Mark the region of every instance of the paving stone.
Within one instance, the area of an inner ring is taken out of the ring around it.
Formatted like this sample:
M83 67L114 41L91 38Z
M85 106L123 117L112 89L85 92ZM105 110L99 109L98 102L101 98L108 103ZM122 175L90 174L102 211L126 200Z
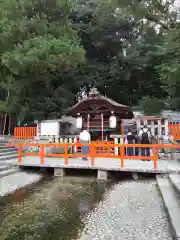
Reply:
M106 240L110 239L115 240L115 239L120 240L150 240L172 240L171 234L170 234L168 221L163 208L163 202L161 198L157 189L155 181L138 182L132 181L129 181L117 184L110 190L104 195L104 199L97 205L93 211L86 215L84 221L85 221L85 225L84 229L79 236L80 240L104 239Z

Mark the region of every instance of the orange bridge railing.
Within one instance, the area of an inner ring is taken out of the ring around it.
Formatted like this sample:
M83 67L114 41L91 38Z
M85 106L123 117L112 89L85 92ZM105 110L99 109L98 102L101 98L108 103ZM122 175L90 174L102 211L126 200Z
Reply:
M32 143L26 143L8 144L17 146L18 150L18 162L20 166L22 163L22 158L25 156L38 156L40 162L37 162L37 165L44 164L44 157L58 157L60 161L64 158L64 165L68 165L68 159L71 158L82 157L86 157L90 158L91 166L94 166L94 158L110 158L109 162L113 158L119 159L119 167L124 168L124 159L139 160L152 160L154 169L156 169L158 160L159 159L158 154L158 150L163 148L164 149L166 148L171 149L180 148L180 145L170 144L121 144L103 143L93 143L89 144L71 143L56 143L52 144L52 143L48 144ZM147 148L151 149L151 156L128 156L126 153L127 148L136 148L140 149ZM82 147L84 146L88 146L89 150L88 154L78 153L74 153L70 150L74 147ZM63 149L63 153L46 153L47 148L59 148ZM112 152L112 148L116 148L115 147L119 150L117 156ZM96 151L99 148L101 148L101 152ZM31 151L33 147L35 150ZM30 146L31 150L28 149Z
M14 138L19 139L31 139L35 136L37 135L37 127L15 127L14 130Z

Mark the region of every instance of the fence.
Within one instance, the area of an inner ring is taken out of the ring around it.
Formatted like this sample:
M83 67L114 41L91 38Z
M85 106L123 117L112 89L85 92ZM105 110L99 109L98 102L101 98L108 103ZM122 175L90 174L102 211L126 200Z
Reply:
M37 127L15 127L14 130L14 138L21 139L31 139L35 136L37 136ZM169 132L169 133L173 138L176 142L176 140L180 140L180 124L168 124ZM123 130L122 128L122 132L124 132ZM123 126L122 127L123 129Z
M37 127L15 127L14 130L14 138L19 139L31 139L35 136L37 135Z
M173 138L174 141L179 140L180 140L180 124L168 124L169 132L169 133Z
M157 167L158 155L158 150L164 148L162 149L180 148L180 145L168 144L118 144L106 143L100 142L102 143L97 143L85 144L75 143L67 144L68 143L47 144L27 143L11 144L18 147L18 160L19 164L22 164L22 157L27 156L40 156L40 164L44 164L44 157L55 157L64 158L64 165L68 165L68 158L85 157L89 157L91 161L91 166L94 166L94 158L110 158L110 160L113 158L119 159L119 167L124 168L124 159L139 160L152 160L154 169L158 168ZM125 148L151 149L153 153L149 156L129 156L125 154ZM73 153L69 150L74 147L81 147L84 146L89 146L89 154L77 153ZM57 149L61 148L61 153L48 153L48 148L53 149ZM118 155L112 154L111 148L112 150L116 147L120 150ZM105 149L107 151L98 153L97 148ZM28 148L29 147L34 149L31 153ZM111 166L111 161L110 164Z

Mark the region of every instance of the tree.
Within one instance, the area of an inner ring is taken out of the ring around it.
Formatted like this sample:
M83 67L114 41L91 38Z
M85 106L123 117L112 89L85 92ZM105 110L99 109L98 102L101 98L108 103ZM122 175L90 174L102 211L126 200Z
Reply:
M167 30L170 28L175 27L175 23L177 19L178 15L178 10L175 10L174 5L176 4L176 0L125 0L118 0L119 5L120 9L122 12L126 12L130 17L134 17L141 22L141 21L145 22L143 21L149 22L154 25L158 25L165 30Z
M31 103L37 96L39 97L43 95L39 92L43 91L46 95L52 99L53 91L51 83L58 71L59 72L63 73L75 68L84 61L85 50L80 45L80 40L75 29L69 20L69 16L72 10L73 5L73 1L47 0L29 1L20 0L18 1L1 1L1 16L0 23L1 35L0 40L1 48L0 55L1 81L6 82L6 79L10 77L14 80L15 85L17 85L21 88L19 98L20 103L27 111L29 115L32 110L30 106L35 106ZM61 85L60 79L56 79L59 83L59 89ZM23 110L22 106L19 110ZM41 98L44 99L45 95Z
M161 111L162 111L164 106L163 101L160 100L152 97L147 96L145 97L139 101L139 104L141 108L142 109L144 114L149 116L154 115L154 116L156 115L160 115Z
M31 120L57 117L61 117L61 111L74 103L76 94L82 86L95 83L101 92L119 102L130 105L136 105L148 95L157 100L170 99L171 105L176 105L178 97L178 84L173 85L173 80L167 80L171 74L165 66L171 66L171 72L175 63L173 58L174 48L171 58L169 55L171 38L178 26L176 20L178 16L177 11L172 10L173 0L147 0L143 1L117 0L102 0L98 1L92 0L61 0L38 0L34 2L23 0L16 1L2 0L0 4L0 29L2 33L0 37L0 69L1 79L0 90L1 100L5 102L8 89L10 89L11 102L10 100L11 109L23 119ZM176 63L180 60L176 57Z
M180 88L180 69L179 65L180 59L180 45L179 41L180 37L180 25L178 24L177 23L176 29L172 29L164 39L163 43L159 46L158 51L159 49L158 53L161 58L161 63L157 66L157 70L160 74L160 78L165 87L165 89L168 94L167 102L168 102L172 110L180 110L180 98L179 94Z
M168 31L162 27L157 31L157 24L153 24L148 21L143 21L144 16L137 17L137 11L133 12L132 10L124 11L125 5L121 5L118 1L112 1L102 0L95 4L95 1L90 1L83 3L83 12L81 6L78 14L77 8L76 10L75 18L76 25L79 20L79 34L81 37L81 41L86 51L87 64L81 67L80 75L75 75L87 83L91 84L92 81L96 81L96 84L102 92L117 101L125 104L136 105L141 98L149 94L157 98L165 98L167 95L162 86L163 84L159 79L159 75L157 71L156 66L160 63L161 59L157 54L157 46L164 40L164 34ZM117 9L118 6L122 8Z

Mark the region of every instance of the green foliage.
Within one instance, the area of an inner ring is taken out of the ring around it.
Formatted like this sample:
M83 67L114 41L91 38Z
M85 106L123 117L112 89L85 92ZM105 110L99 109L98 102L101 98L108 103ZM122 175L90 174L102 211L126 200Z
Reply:
M49 105L49 100L47 106L51 108L52 104L55 105L52 88L53 88L52 82L57 72L65 73L66 72L76 68L80 63L84 62L84 56L85 52L80 43L80 40L74 27L69 19L69 16L74 7L74 1L58 0L31 1L23 0L18 1L0 1L1 10L0 27L1 31L0 42L1 47L0 54L1 80L3 84L2 88L8 91L11 87L10 100L11 109L16 109L18 114L26 118L26 116L34 115L34 108L36 104L31 102L36 102L36 95L39 94L34 88L41 88L40 102L45 101L46 98L50 99L54 102ZM10 75L11 77L11 84L7 84L7 80ZM60 78L55 80L59 82L59 89L61 85ZM46 114L44 109L44 118ZM16 101L14 101L15 95L16 97Z
M180 30L178 20L178 10L172 10L173 0L146 0L142 1L136 0L102 0L98 1L92 0L38 0L34 1L22 0L0 0L0 101L0 108L5 109L19 116L21 120L30 120L60 117L62 110L74 104L75 96L81 86L95 83L101 92L119 102L129 105L138 105L140 98L144 110L150 114L158 114L164 100L172 109L180 109L180 100L179 93L180 87L179 76L180 48L179 44ZM6 102L8 92L10 93L8 104ZM151 107L155 103L156 107Z
M166 92L168 93L169 99L169 104L172 110L173 109L180 110L180 99L179 95L180 87L180 69L179 65L180 59L180 41L179 43L180 35L180 25L178 24L177 23L176 29L172 29L169 33L164 39L163 44L159 47L158 52L158 53L161 58L162 59L161 64L156 67L160 75L160 78L165 87Z
M143 111L145 115L150 116L160 115L160 114L163 109L164 105L162 101L153 97L147 96L143 98L139 101L140 106Z
M18 44L13 50L5 53L1 55L2 62L13 74L18 75L30 71L34 75L40 74L44 74L51 71L54 72L61 69L66 71L72 68L77 66L77 63L83 61L84 53L83 49L80 48L77 39L71 39L70 40L68 36L64 36L58 39L50 35L46 35L42 36L34 37L30 39L25 40L22 44Z

